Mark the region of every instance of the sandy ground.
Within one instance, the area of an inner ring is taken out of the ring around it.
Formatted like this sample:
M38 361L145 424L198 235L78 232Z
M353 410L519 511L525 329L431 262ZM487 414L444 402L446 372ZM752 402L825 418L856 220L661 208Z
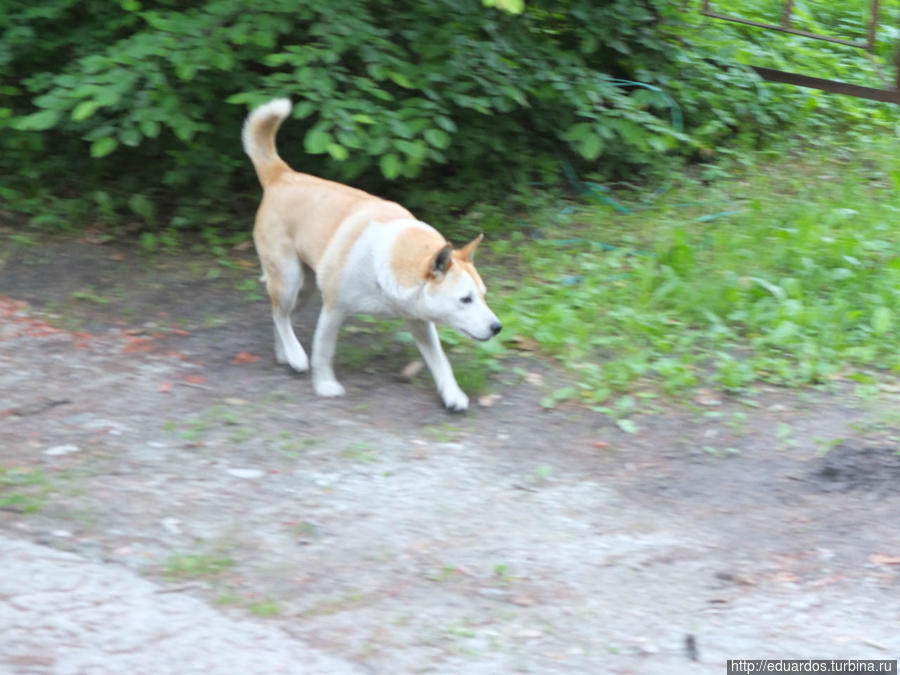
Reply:
M207 257L149 257L132 250L71 239L0 247L0 621L15 629L0 631L0 667L14 673L226 672L235 663L241 672L502 673L722 673L727 658L897 658L900 653L899 417L896 392L859 398L848 386L820 392L762 389L737 398L706 391L635 418L637 433L626 433L607 417L571 406L545 411L539 401L565 374L530 354L506 361L488 380L493 403L456 416L441 410L426 373L407 381L398 374L415 355L410 346L361 324L341 336L337 368L349 396L335 401L314 398L308 379L273 363L268 309L257 288L249 251L246 269L225 269ZM314 309L297 317L301 340L311 335ZM458 364L472 356L463 347L449 356Z

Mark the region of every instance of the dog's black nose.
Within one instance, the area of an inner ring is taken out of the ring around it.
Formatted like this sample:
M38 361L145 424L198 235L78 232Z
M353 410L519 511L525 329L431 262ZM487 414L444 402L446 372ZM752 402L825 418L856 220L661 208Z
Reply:
M497 335L502 329L502 325L503 324L498 321L496 321L491 324L490 329L492 331L492 335Z

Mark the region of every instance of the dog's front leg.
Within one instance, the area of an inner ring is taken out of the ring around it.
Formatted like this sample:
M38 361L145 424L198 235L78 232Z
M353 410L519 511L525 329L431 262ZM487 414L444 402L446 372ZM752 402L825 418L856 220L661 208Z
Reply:
M455 411L465 411L468 407L468 397L460 388L453 373L451 365L442 348L435 325L431 322L419 320L409 320L408 325L416 344L432 375L439 393L445 406L449 409Z
M325 397L333 397L345 395L345 389L336 379L333 369L333 360L339 328L344 318L344 312L324 304L319 316L313 339L312 352L312 378L314 390L317 395Z

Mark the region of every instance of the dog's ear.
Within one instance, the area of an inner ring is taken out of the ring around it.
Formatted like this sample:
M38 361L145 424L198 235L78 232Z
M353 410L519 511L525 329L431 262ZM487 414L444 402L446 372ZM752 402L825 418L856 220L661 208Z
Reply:
M444 276L452 263L452 246L448 243L437 252L431 263L429 274L430 278L440 278Z
M458 254L461 260L472 263L475 250L484 237L483 233L480 234L474 239L459 250Z

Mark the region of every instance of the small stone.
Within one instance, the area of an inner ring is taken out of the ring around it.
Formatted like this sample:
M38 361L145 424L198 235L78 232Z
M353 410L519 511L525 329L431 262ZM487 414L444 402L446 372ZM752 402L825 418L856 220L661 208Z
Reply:
M65 444L50 447L44 451L44 455L55 456L59 456L69 454L80 451L79 447L73 444Z
M254 479L262 477L265 473L261 470L257 469L227 469L226 472L230 475L238 478L247 479Z
M163 518L160 522L167 531L172 534L181 534L180 520L176 518L172 517L166 517L168 518Z
M521 630L516 633L516 637L528 639L533 639L538 638L543 636L543 632L539 630L531 628L533 629L525 629Z
M483 588L478 591L480 595L494 599L505 599L507 595L506 591L500 588Z

